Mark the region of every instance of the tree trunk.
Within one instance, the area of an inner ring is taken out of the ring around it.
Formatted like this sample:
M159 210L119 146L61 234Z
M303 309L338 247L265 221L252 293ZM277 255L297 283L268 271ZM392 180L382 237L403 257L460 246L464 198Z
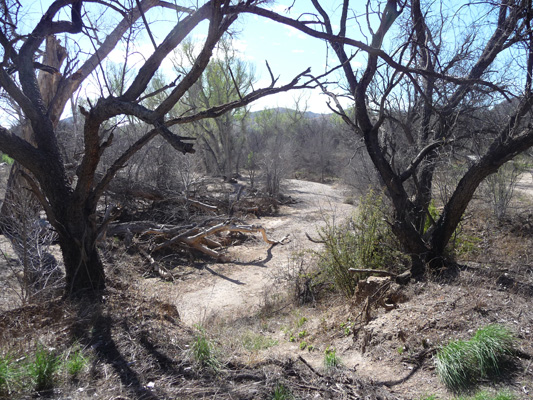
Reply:
M87 219L70 218L63 224L69 228L69 232L59 232L59 241L62 252L66 275L66 293L68 296L79 297L86 295L92 296L96 294L105 288L105 277L103 264L100 258L96 244L97 234L96 226L86 225L84 227L83 221L87 221Z

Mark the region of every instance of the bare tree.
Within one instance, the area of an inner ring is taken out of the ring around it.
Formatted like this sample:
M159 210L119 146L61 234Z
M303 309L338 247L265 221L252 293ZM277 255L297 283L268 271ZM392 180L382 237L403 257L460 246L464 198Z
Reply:
M120 2L86 2L82 0L55 0L27 36L17 32L17 21L22 12L19 1L3 0L0 5L0 44L3 51L3 60L0 69L0 86L20 109L23 116L30 126L34 140L19 136L7 127L0 127L0 150L16 160L25 169L21 174L46 212L49 221L57 232L66 270L67 294L73 296L100 291L105 285L104 269L96 246L99 235L104 231L109 221L98 217L97 212L98 201L115 175L136 152L158 135L176 150L183 153L194 153L193 145L188 139L170 130L191 122L219 116L231 110L242 107L263 96L305 86L299 82L304 72L288 84L277 87L274 79L269 87L253 91L231 102L189 112L172 118L166 116L200 77L209 63L216 45L241 12L252 6L253 2L233 4L225 1L211 0L194 9L159 0L142 0L122 6ZM92 77L99 79L99 97L80 109L84 117L83 132L83 151L78 160L73 178L69 176L58 144L57 129L60 118L71 98ZM206 38L189 71L178 79L171 79L165 89L163 98L150 108L142 104L146 98L164 92L148 93L147 88L163 61L201 22L210 21ZM106 80L102 62L125 39L126 49L137 36L131 33L133 25L143 27L155 49L138 68L127 69L129 64L125 62L120 87L111 87ZM98 175L97 170L114 137L114 129L123 117L146 125L146 132L129 147L114 158L114 162ZM39 57L46 39L59 35L93 46L95 50L89 54L82 52L67 54L66 63L55 66L46 64L46 59ZM175 22L161 42L157 42L148 23L149 11L158 8L167 9L175 15ZM118 20L111 31L103 33L94 28L96 20L103 15L96 12L118 15ZM39 85L37 73L50 74L57 82L57 87L49 88Z
M367 1L364 11L356 3L344 0L337 14L327 12L318 0L312 0L313 9L303 16L294 19L256 6L251 12L293 27L313 37L327 42L339 61L338 67L345 79L344 84L355 106L355 119L350 118L335 95L324 85L323 90L332 97L332 110L339 114L355 134L362 137L367 151L393 204L395 211L394 231L407 253L412 256L412 274L422 273L427 265L438 267L444 259L444 250L458 225L474 193L484 179L493 174L505 163L533 146L533 129L529 122L532 103L533 35L531 29L532 9L531 0L503 0L496 2L481 2L445 7L440 2L424 4L419 0ZM438 219L425 229L437 168L450 168L454 161L454 155L482 136L487 143L482 152L461 175L451 192ZM484 108L489 111L498 102L512 100L506 121L491 127L474 121L477 109ZM359 71L355 69L351 58L364 55L367 64Z

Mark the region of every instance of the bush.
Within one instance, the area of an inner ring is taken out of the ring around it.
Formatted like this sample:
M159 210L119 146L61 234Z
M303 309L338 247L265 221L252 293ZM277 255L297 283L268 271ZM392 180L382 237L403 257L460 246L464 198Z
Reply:
M387 209L382 197L370 190L365 197L361 197L358 209L347 222L338 225L330 220L326 220L326 226L318 230L320 239L325 245L325 250L319 254L319 264L322 270L331 277L337 289L348 297L353 296L357 281L364 278L363 274L352 273L349 268L364 269L390 269L394 266L403 263L403 257L398 250L398 245L386 220L386 215L383 211Z
M516 339L508 329L499 325L489 325L479 329L469 341L453 341L439 350L436 356L436 371L443 383L451 390L455 392L464 390L477 383L481 379L490 378L501 373L507 357L515 352Z

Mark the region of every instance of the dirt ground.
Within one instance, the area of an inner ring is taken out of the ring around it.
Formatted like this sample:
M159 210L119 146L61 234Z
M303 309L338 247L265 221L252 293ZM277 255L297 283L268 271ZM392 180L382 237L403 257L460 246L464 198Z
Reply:
M451 339L468 339L479 327L492 323L504 324L516 334L522 354L533 354L533 264L532 176L528 174L519 183L510 217L499 223L493 222L488 214L469 212L464 224L464 242L472 246L459 257L461 268L411 283L400 290L403 300L389 310L379 306L368 309L368 320L361 320L363 305L334 294L311 305L298 307L283 300L287 292L282 279L294 265L292 256L305 250L317 250L320 245L307 240L306 233L316 237L316 229L327 217L341 220L356 210L346 202L349 194L343 187L295 180L287 180L284 192L296 202L281 207L276 216L248 220L247 223L263 226L271 239L280 239L289 234L289 241L283 245L270 246L257 235L229 249L228 256L235 261L221 264L197 260L189 266L176 267L175 281L167 282L158 277L143 277L138 274L140 267L126 264L140 259L124 257L107 271L111 284L109 299L141 320L149 319L154 325L142 329L155 336L158 328L172 337L175 326L162 321L158 307L164 307L165 320L172 309L172 320L180 313L179 330L190 332L201 325L219 346L228 365L244 365L255 372L263 371L266 380L293 376L295 363L322 382L322 388L332 384L331 390L312 391L312 380L296 383L295 388L315 394L300 398L354 398L343 394L343 387L355 387L354 380L328 380L322 376L325 349L335 349L343 365L342 374L355 377L379 392L356 398L383 399L418 399L432 394L443 400L454 398L436 377L432 356L438 347ZM509 387L520 400L533 399L533 367L530 359L517 357L513 375L489 388ZM263 392L235 392L227 397L198 389L199 385L182 379L180 385L190 386L189 398L265 398ZM269 338L273 344L257 351L243 350L242 339L251 334ZM165 356L172 358L171 352L177 349L186 349L187 345L169 338L159 341L162 350L167 345ZM8 280L3 279L0 301L0 310L11 307L16 298L6 297ZM284 363L282 369L270 374L266 365ZM134 322L125 334L133 343L135 336ZM174 398L184 387L177 389L174 382L171 397L161 396L156 398ZM136 305L123 299L126 292L137 299ZM159 377L150 376L157 386L166 387ZM0 236L0 243L7 253L5 240Z

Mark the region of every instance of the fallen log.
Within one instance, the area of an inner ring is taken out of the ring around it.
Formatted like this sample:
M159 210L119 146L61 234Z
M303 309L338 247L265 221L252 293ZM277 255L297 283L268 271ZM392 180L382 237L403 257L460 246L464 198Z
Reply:
M147 221L136 221L134 222L110 224L107 230L107 236L116 236L131 237L132 235L151 236L163 241L153 245L149 251L150 254L175 245L194 249L219 261L225 262L231 261L216 249L222 248L222 244L211 236L226 232L253 233L260 233L264 241L272 246L282 244L287 240L289 235L287 235L280 240L273 240L268 237L264 227L256 225L246 225L236 224L230 221L222 222L212 226L192 225L187 225L181 226L158 224Z

